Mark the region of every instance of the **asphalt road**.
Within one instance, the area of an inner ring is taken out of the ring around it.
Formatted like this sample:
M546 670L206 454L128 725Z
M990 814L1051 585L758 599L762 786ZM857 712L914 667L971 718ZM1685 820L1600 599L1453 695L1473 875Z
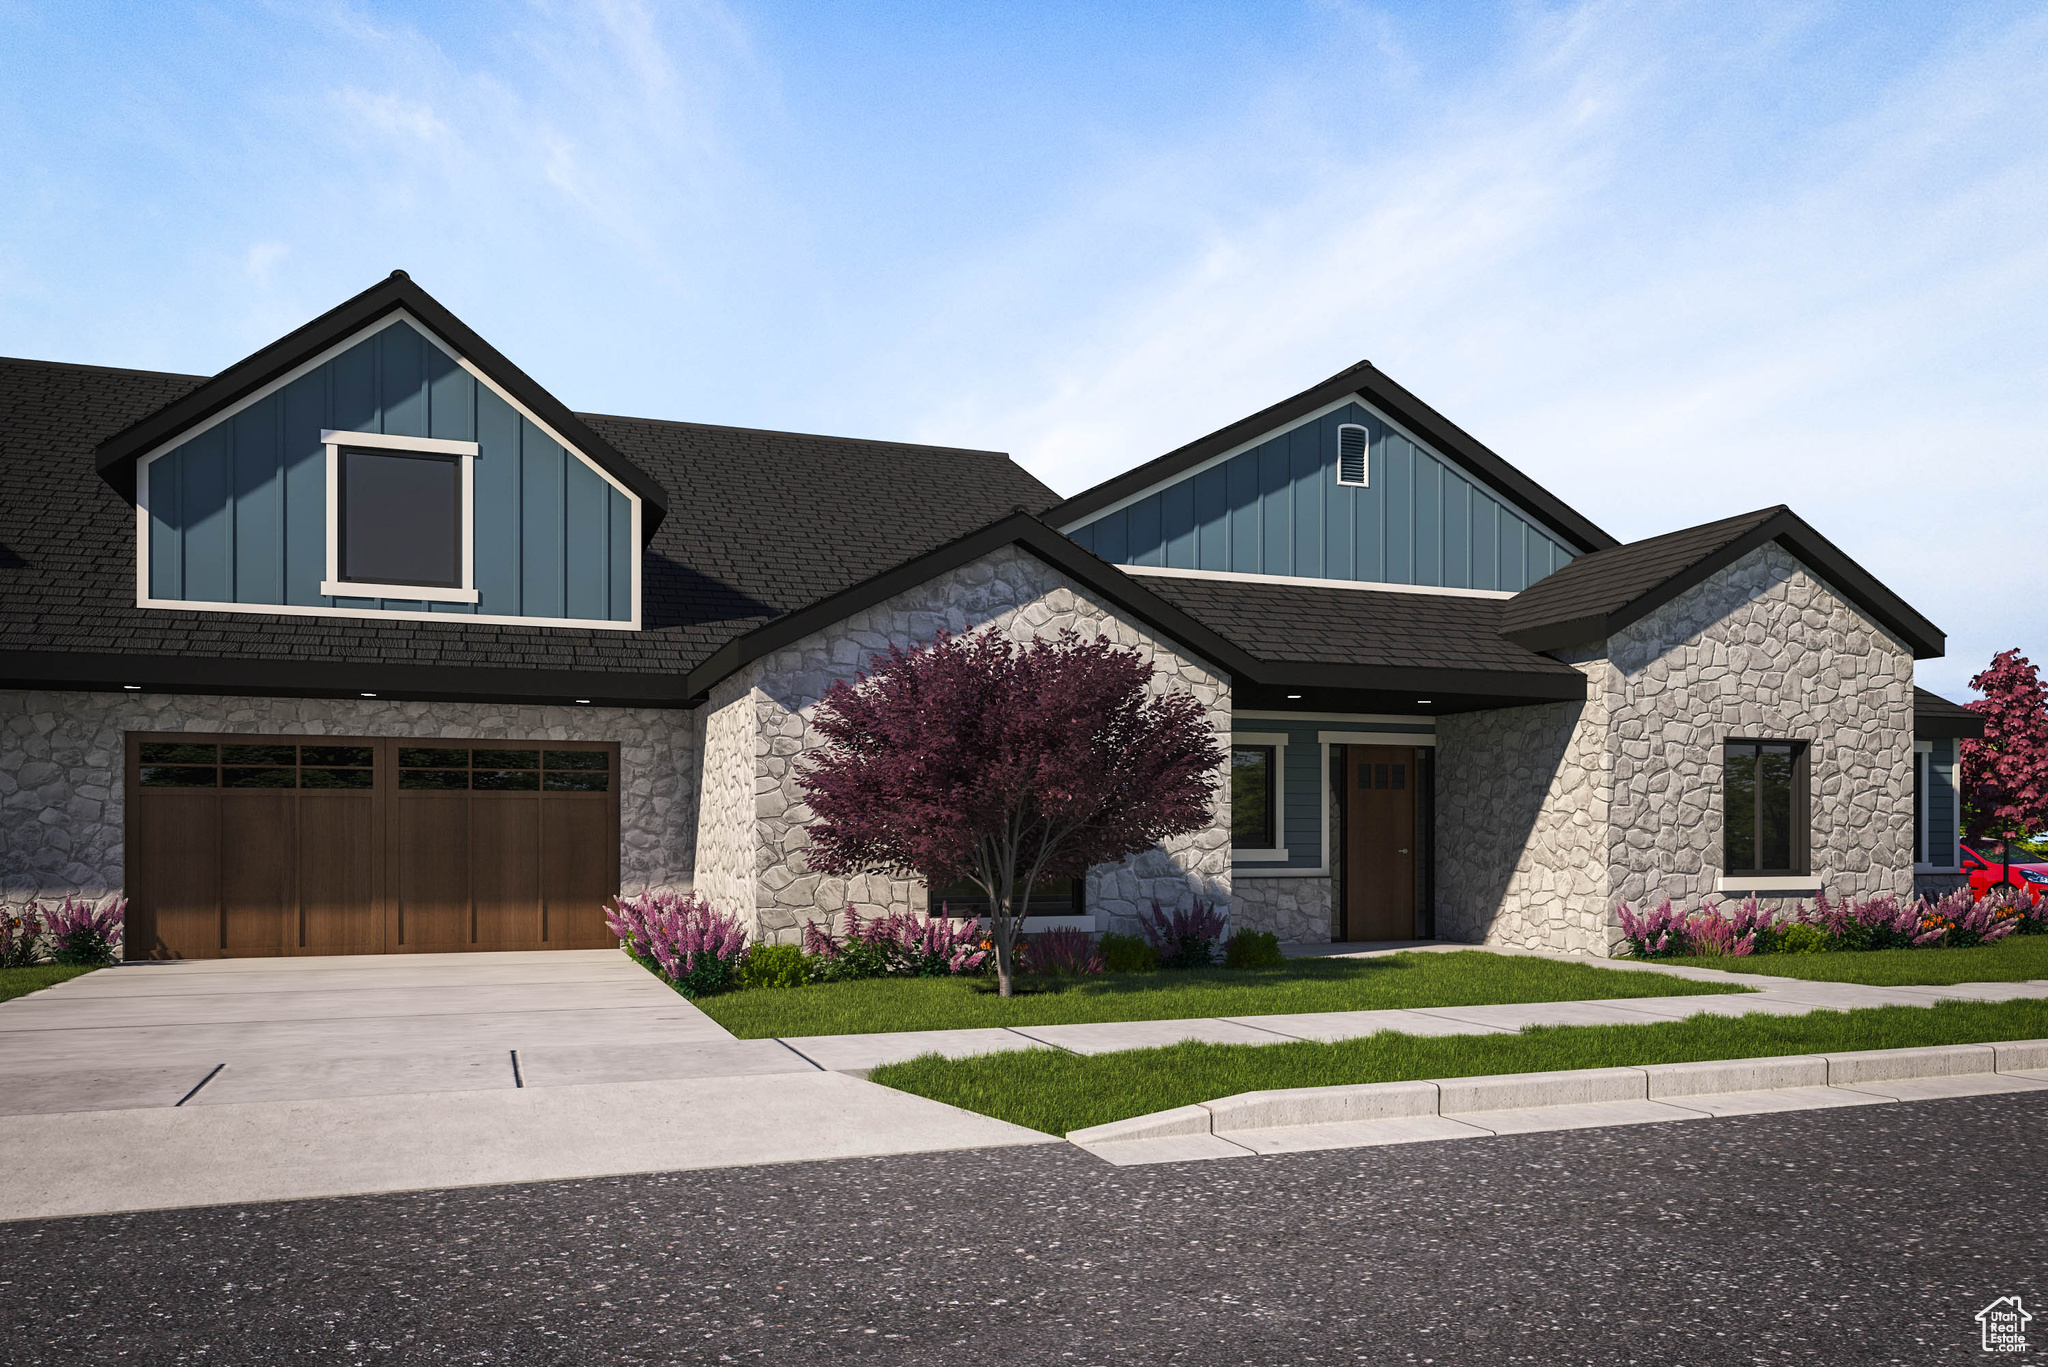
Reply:
M2002 1294L2048 1308L2048 1097L2031 1094L1121 1170L1058 1146L0 1225L0 1362L277 1364L914 1363L1094 1364L1925 1363L1980 1357L1974 1314Z

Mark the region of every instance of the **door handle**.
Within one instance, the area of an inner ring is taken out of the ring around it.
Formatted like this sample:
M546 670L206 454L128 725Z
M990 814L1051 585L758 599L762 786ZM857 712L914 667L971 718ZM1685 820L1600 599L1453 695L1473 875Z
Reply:
M1409 854L1409 850L1404 848L1397 851L1397 853L1404 855Z

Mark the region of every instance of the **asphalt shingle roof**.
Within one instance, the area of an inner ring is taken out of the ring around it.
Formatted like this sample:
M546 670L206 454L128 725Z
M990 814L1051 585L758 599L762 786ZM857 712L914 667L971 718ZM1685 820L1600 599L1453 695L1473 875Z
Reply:
M1255 657L1276 662L1374 667L1488 671L1494 673L1580 677L1570 666L1515 645L1499 636L1501 615L1510 600L1490 598L1138 574L1141 584Z
M1506 633L1527 632L1602 617L1618 612L1787 510L1777 506L1600 551L1577 558L1510 599L1499 628Z
M466 624L457 616L433 623L137 608L133 508L94 471L94 445L206 382L203 377L0 358L0 650L533 669L647 674L687 672L730 638L970 532L1018 508L1038 512L1058 501L1054 493L1001 453L581 414L593 430L664 485L671 510L644 552L642 632Z

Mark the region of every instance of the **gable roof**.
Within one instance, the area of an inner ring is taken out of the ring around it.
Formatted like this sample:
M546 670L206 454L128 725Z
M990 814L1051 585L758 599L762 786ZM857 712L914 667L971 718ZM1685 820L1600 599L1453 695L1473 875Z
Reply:
M1982 739L1986 721L1982 714L1948 700L1928 690L1916 686L1914 690L1914 733L1917 740L1950 738L1955 739Z
M684 689L693 702L743 666L868 607L1007 546L1015 546L1069 576L1107 605L1153 629L1231 676L1233 706L1259 706L1286 701L1289 690L1305 695L1298 705L1336 710L1413 710L1417 692L1429 691L1436 712L1585 698L1585 677L1575 669L1499 640L1497 616L1502 600L1131 575L1094 555L1030 512L1017 512L733 639L691 673Z
M1916 658L1937 658L1945 651L1944 633L1782 504L1579 557L1508 601L1501 628L1506 638L1532 650L1552 650L1607 638L1757 548L1776 541L1913 650Z
M132 504L135 497L136 461L183 432L245 401L327 350L385 318L404 312L469 362L577 450L602 467L642 501L642 534L650 537L670 508L667 490L398 269L390 276L99 442L94 463L102 478Z
M1288 426L1308 415L1351 394L1365 399L1580 552L1598 551L1620 543L1367 361L1360 361L1317 385L1069 498L1047 514L1047 520L1059 527L1071 526L1112 505L1140 494L1234 448Z
M670 706L684 702L683 676L732 638L985 525L1016 507L1043 510L1058 496L1001 453L585 414L578 421L674 493L673 509L642 551L643 629L632 631L473 623L458 613L426 622L136 607L135 512L93 469L95 444L208 383L206 377L0 359L0 687L120 687L262 695L398 697Z

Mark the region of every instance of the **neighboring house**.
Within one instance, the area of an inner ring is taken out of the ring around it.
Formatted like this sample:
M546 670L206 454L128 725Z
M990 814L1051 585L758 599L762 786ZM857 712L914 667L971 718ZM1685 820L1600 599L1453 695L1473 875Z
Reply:
M1042 899L1074 924L1127 928L1143 906L1210 899L1290 941L1427 937L1605 952L1617 899L1905 894L1956 869L1955 744L1975 718L1913 686L1914 660L1941 654L1943 634L1784 507L1622 546L1368 364L1064 501L1002 454L573 413L405 277L400 272L212 379L30 361L0 361L0 882L7 900L126 893L132 956L574 947L608 942L597 907L617 889L692 888L770 938L846 910L925 906L919 881L810 873L800 772L818 699L889 645L989 627L1022 639L1072 628L1146 651L1162 688L1192 692L1232 747L1210 826Z

